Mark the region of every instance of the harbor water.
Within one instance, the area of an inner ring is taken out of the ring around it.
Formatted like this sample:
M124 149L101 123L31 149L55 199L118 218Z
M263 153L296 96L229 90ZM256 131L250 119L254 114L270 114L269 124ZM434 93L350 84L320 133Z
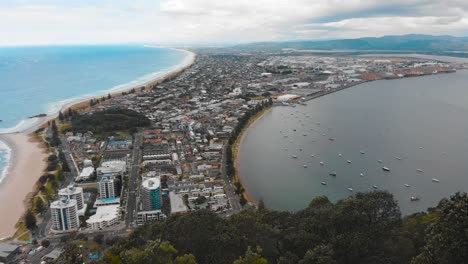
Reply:
M403 214L418 212L437 205L440 200L456 192L468 190L468 86L468 71L459 71L458 73L366 83L309 101L305 106L288 107L278 106L261 118L248 131L241 146L239 158L240 171L245 187L255 200L263 199L267 207L285 210L299 210L307 206L314 197L324 195L335 201L358 192L385 190L391 192L398 201ZM384 171L382 167L388 167L390 171ZM411 197L420 199L412 202ZM329 175L335 171L337 176Z

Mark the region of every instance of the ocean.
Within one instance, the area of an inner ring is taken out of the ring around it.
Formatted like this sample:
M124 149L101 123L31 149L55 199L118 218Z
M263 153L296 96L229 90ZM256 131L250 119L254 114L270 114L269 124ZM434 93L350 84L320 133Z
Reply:
M468 123L466 119L468 112L468 70L456 73L395 80L370 82L353 87L309 101L306 106L288 107L275 107L255 123L247 133L241 146L239 157L240 173L246 188L255 200L263 199L267 207L295 211L304 208L315 197L324 195L333 201L344 198L357 192L365 192L377 189L390 191L398 202L404 215L425 210L429 207L434 207L443 197L448 197L457 191L468 191ZM382 166L389 167L390 172L383 171ZM418 197L420 201L411 201L411 197ZM336 177L330 176L331 172L336 172ZM433 182L434 177L441 182Z
M187 58L187 53L179 50L138 45L100 45L96 46L47 46L25 47L0 47L0 133L5 133L21 131L35 124L38 120L27 118L42 113L51 114L57 113L62 106L77 99L98 95L104 95L108 93L135 87L155 78L176 67ZM9 158L10 151L4 144L0 144L0 181L4 178Z

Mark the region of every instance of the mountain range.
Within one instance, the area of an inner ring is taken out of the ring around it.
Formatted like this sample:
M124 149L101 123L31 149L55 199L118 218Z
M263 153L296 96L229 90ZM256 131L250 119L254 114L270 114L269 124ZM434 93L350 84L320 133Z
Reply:
M317 41L311 40L287 41L279 42L260 42L237 45L236 48L248 50L255 49L269 50L276 49L283 49L287 48L291 49L310 50L352 50L361 51L365 50L374 51L406 51L429 52L468 52L468 37L441 36L437 36L417 34L409 34L409 35L374 37L350 39L324 40Z

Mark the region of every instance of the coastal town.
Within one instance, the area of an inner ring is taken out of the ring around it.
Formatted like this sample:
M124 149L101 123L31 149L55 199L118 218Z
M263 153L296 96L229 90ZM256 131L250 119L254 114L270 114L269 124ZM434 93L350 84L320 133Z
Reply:
M160 83L146 85L116 94L105 95L88 100L83 108L63 109L55 120L50 120L47 126L35 132L50 144L47 173L40 178L38 192L32 199L33 227L23 218L22 237L0 243L0 262L13 263L47 263L58 258L64 250L63 246L67 241L86 237L94 242L82 246L86 248L83 262L88 263L99 259L103 250L114 243L118 237L125 236L138 227L150 222L163 221L169 216L202 209L209 210L223 217L229 217L247 207L254 207L257 202L251 200L238 172L236 159L240 138L251 122L258 118L271 107L295 107L312 99L366 82L455 72L459 69L467 69L468 65L412 57L345 56L311 55L311 53L285 50L271 53L238 51L219 49L199 49L193 65ZM122 118L122 123L111 122L112 117Z

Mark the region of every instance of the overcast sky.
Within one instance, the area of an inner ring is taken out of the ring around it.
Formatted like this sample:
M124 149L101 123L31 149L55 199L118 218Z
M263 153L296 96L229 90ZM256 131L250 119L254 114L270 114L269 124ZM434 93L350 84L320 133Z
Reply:
M0 0L0 45L74 44L89 43L149 43L172 44L209 43L229 43L305 39L324 39L351 38L416 33L442 35L468 36L468 0L291 0L106 0Z

